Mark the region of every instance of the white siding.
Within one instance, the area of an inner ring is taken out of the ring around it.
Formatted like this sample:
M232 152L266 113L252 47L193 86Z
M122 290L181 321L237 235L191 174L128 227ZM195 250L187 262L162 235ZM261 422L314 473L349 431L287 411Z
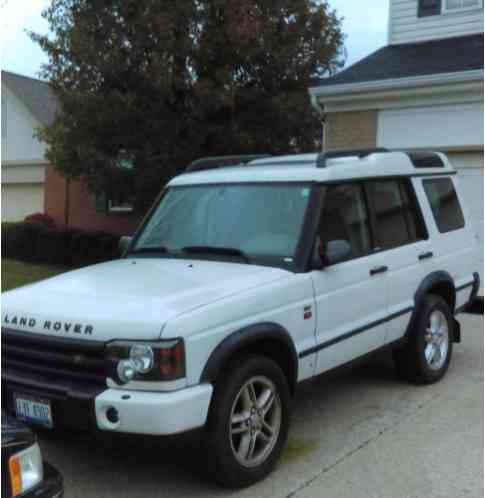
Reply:
M44 211L44 188L43 184L1 184L1 221L15 222L23 220L26 216L35 213Z
M454 37L483 32L483 8L468 11L456 12L448 12L440 15L418 18L418 0L390 0L391 4L390 15L390 23L389 44L409 43L449 37Z
M2 101L2 128L1 141L2 145L1 158L2 167L1 188L1 221L19 221L31 214L44 211L45 147L34 135L38 123L27 108L6 86L2 85L1 91Z
M378 117L378 145L393 149L406 148L434 148L448 150L454 148L464 149L469 148L483 148L484 140L484 112L483 101L478 103L422 107L409 109L384 110L380 111Z
M10 162L39 163L44 161L45 145L34 137L35 130L39 125L25 105L4 85L2 85L2 111L3 123L6 124L6 130L2 130L2 144L1 163Z

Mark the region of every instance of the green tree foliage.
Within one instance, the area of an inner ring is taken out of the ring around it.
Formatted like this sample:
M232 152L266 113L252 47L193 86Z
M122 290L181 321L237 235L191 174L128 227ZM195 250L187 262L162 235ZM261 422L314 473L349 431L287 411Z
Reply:
M208 155L247 153L283 153L315 150L319 143L320 125L312 112L307 90L313 79L333 72L341 66L343 57L341 21L327 3L310 0L54 0L43 14L50 27L50 35L30 34L48 54L49 61L43 68L43 76L49 80L60 102L61 110L54 122L39 132L48 145L48 158L62 174L70 178L85 180L92 191L105 191L127 176L120 163L127 160L133 163L134 182L138 206L144 210L165 182L195 158Z

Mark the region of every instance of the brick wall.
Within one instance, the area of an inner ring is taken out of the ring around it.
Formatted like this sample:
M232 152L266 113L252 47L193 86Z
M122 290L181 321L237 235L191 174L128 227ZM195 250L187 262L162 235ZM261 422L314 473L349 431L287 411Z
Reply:
M356 112L351 112L333 113L328 115L326 137L327 135L327 149L330 150L352 148L365 148L376 147L377 141L377 111L358 111Z
M45 175L45 180L44 211L53 218L57 225L64 225L66 222L66 214L65 210L66 202L66 180L56 173L52 166L46 166Z
M117 234L132 234L141 220L141 215L110 213L101 213L96 210L94 196L86 190L81 182L70 182L68 186L66 180L57 173L52 166L48 166L46 170L45 187L45 212L51 216L57 224L63 226L67 224L70 227L88 230L100 230ZM68 213L66 213L66 199L67 187L69 191Z

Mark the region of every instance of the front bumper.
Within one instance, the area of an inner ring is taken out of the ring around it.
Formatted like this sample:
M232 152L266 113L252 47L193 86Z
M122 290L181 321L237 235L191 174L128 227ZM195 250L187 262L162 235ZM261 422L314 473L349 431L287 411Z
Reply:
M117 432L152 435L166 435L177 434L201 427L205 424L211 400L213 388L211 384L204 384L171 392L149 392L115 389L83 388L51 383L35 381L29 377L24 377L18 374L10 375L8 369L2 373L2 405L8 412L15 413L14 393L23 394L50 400L54 429L65 427L77 430Z
M171 392L158 393L154 392L128 391L113 389L108 389L95 398L95 411L98 428L102 430L129 433L157 435L167 435L180 433L203 426L206 422L212 395L213 388L211 384L203 384ZM109 421L108 410L115 409L119 419L115 422Z

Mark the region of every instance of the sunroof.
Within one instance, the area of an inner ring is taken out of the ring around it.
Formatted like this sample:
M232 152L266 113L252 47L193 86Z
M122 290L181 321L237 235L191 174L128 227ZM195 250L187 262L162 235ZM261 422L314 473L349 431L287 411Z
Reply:
M444 164L440 156L435 153L429 152L412 152L407 154L408 155L415 168L444 168Z

